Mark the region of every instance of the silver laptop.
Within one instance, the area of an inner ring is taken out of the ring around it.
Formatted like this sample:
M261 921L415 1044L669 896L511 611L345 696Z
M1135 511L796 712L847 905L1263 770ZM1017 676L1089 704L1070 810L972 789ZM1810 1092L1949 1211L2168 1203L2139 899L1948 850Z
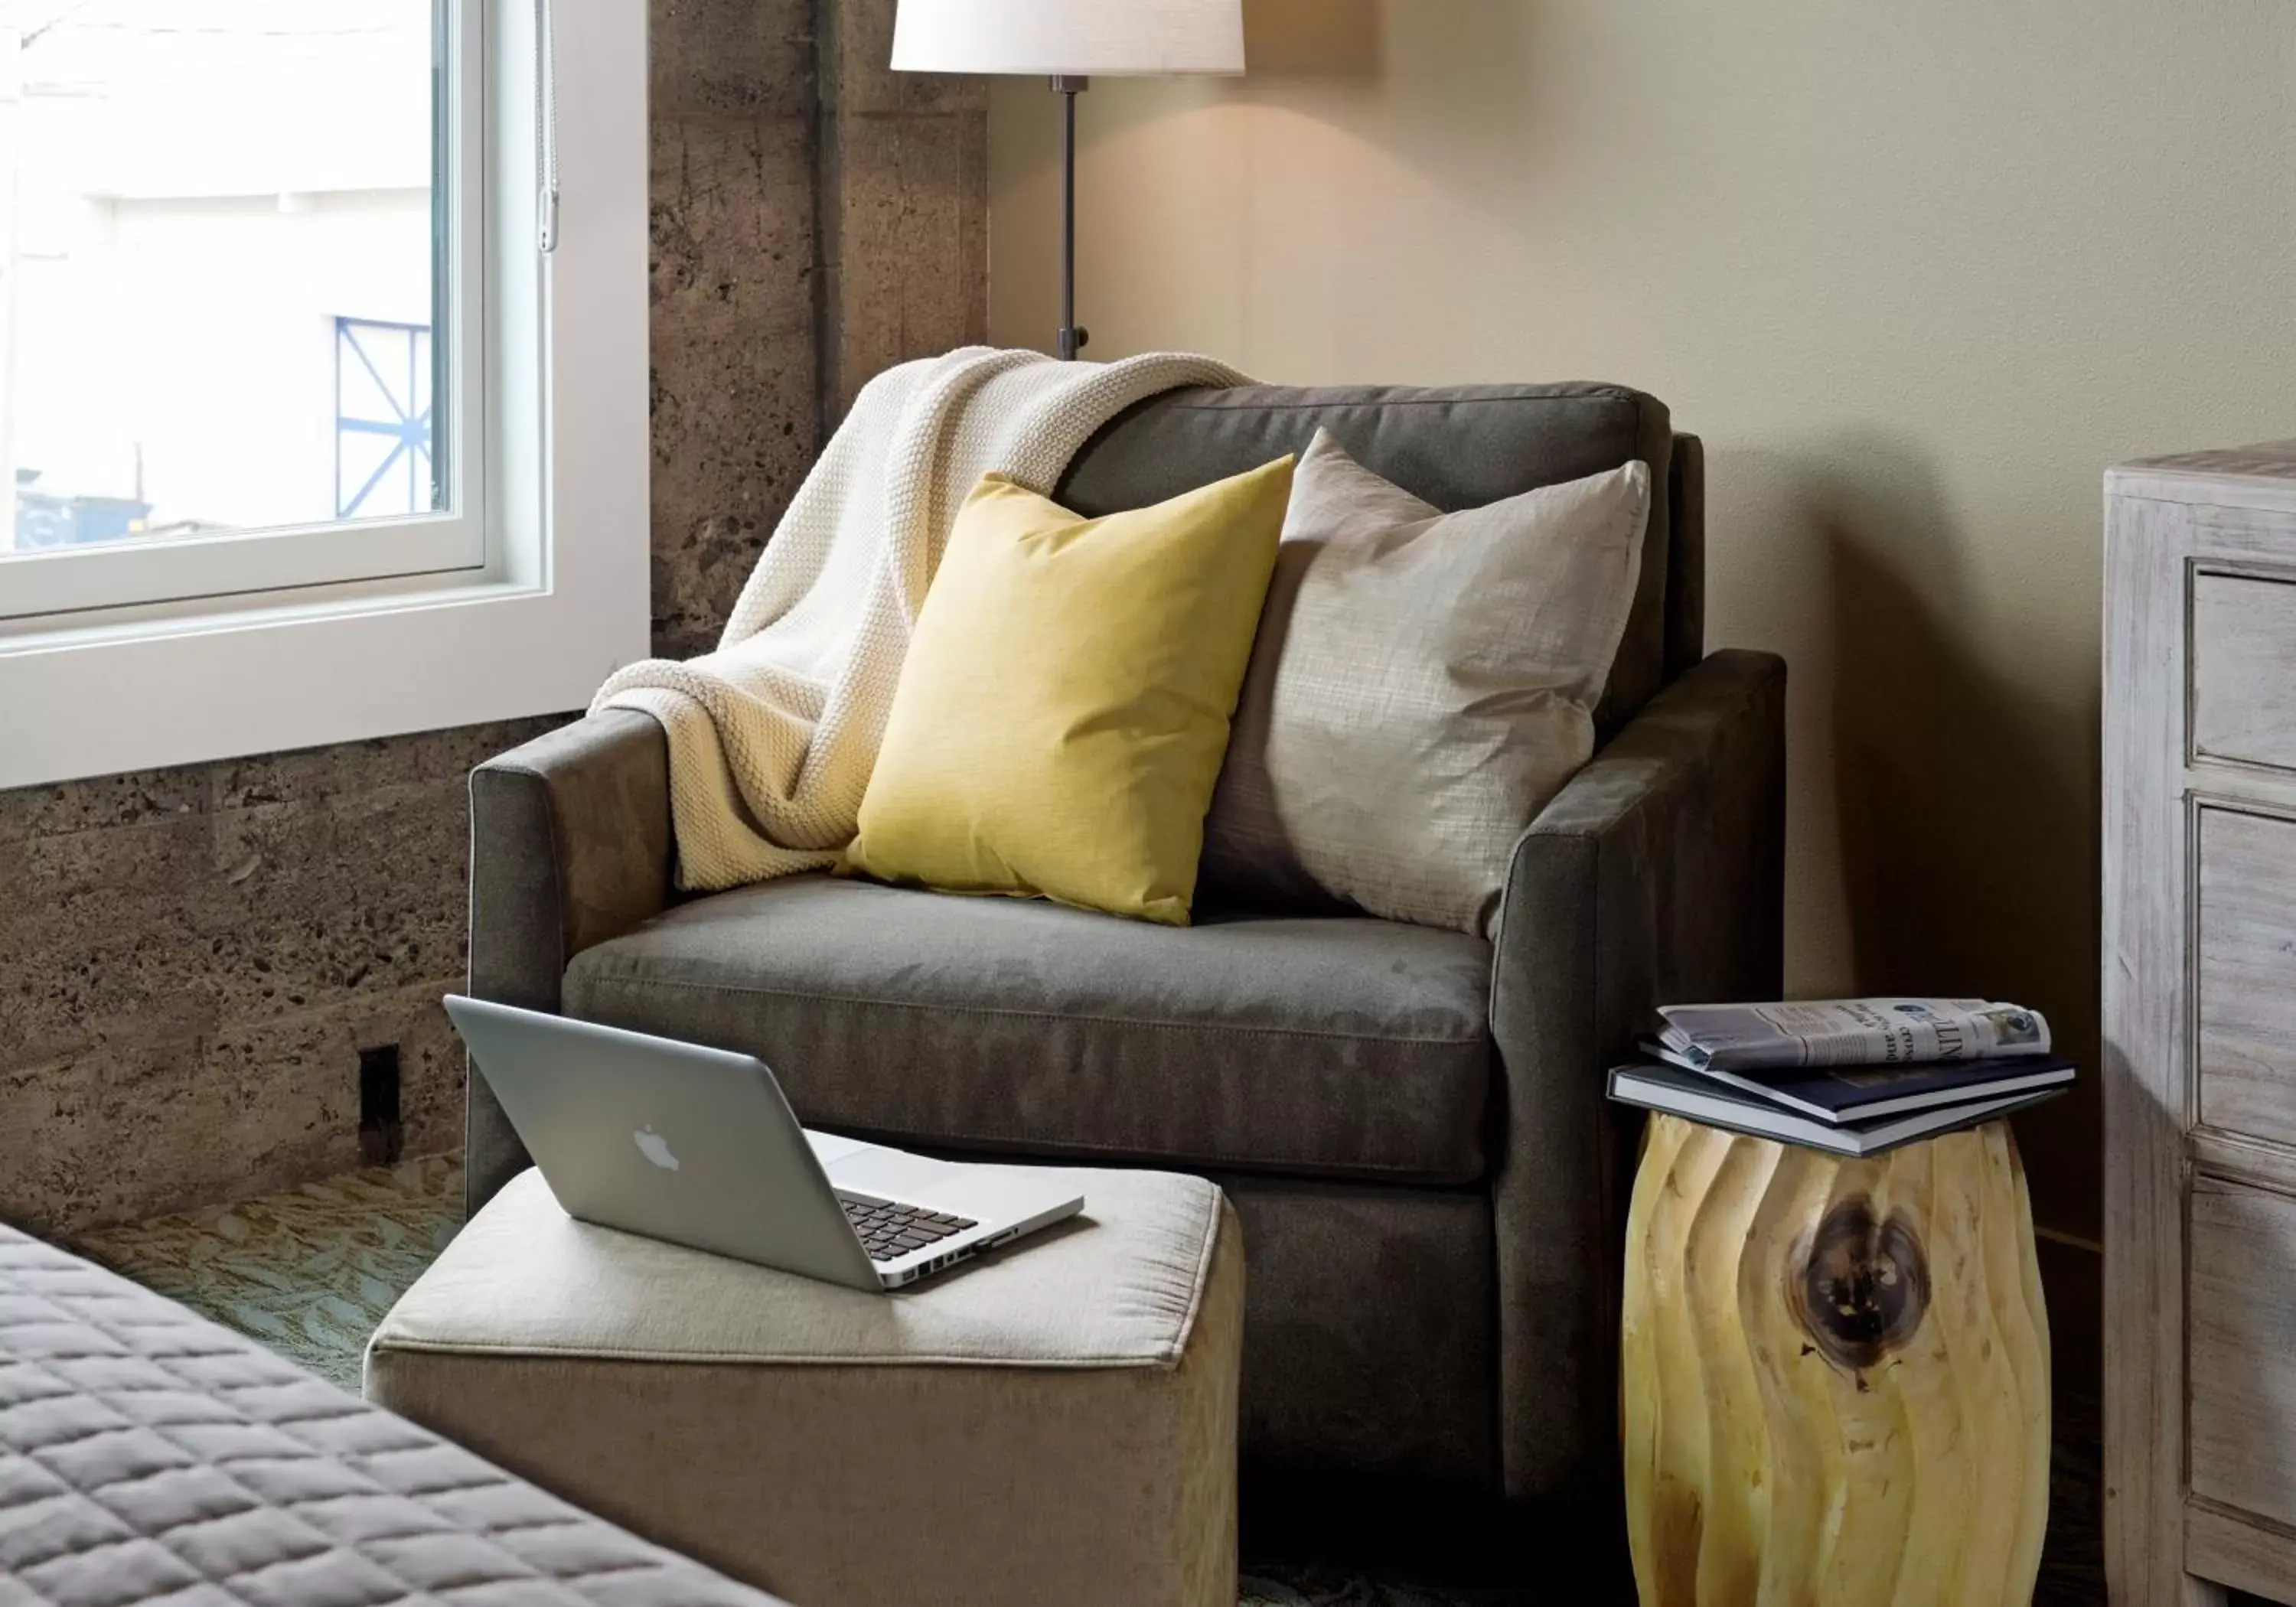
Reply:
M768 1068L752 1057L452 995L445 1004L480 1068L561 1205L574 1218L869 1291L898 1288L1080 1211L1083 1196L1053 1173L1034 1175L952 1163L801 1127Z

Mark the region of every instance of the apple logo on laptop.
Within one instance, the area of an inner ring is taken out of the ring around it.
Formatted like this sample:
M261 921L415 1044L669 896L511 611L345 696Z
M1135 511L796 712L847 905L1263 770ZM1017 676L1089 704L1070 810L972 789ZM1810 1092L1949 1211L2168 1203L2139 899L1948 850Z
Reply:
M634 1141L643 1155L655 1167L672 1171L679 1169L681 1164L665 1138L655 1132L649 1124L633 1134Z

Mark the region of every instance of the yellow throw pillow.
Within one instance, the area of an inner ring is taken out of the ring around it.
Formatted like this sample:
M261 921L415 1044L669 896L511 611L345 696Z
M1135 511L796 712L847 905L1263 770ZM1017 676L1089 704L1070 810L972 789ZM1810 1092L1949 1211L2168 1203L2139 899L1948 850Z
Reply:
M1153 506L1088 521L996 474L985 476L962 505L906 656L844 870L947 891L1034 896L1176 925L1187 924L1210 801L1219 772L1287 506L1294 460L1289 457Z

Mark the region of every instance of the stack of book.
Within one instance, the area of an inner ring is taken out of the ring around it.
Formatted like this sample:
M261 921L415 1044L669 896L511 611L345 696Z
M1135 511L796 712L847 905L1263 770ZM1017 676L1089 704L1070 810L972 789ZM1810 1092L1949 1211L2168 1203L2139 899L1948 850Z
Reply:
M2008 1115L2060 1094L2074 1080L2075 1067L2052 1054L2047 1025L2038 1013L2013 1004L1976 999L1869 998L1794 1003L1680 1005L1662 1008L1658 1036L1642 1045L1651 1062L1616 1068L1609 1078L1612 1099L1720 1127L1856 1157Z

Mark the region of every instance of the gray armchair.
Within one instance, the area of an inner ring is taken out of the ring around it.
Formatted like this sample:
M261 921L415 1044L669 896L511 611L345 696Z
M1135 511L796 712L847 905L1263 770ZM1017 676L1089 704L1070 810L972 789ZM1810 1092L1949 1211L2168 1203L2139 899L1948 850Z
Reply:
M1702 652L1702 455L1655 399L1620 387L1573 386L1415 390L1214 389L1156 398L1112 422L1078 457L1057 496L1086 514L1145 504L1299 448L1324 423L1368 466L1442 507L1469 506L1643 458L1668 493L1653 512L1634 616L1603 704L1598 755L1526 828L1515 849L1495 940L1333 914L1230 907L1205 887L1193 928L1159 928L1038 903L948 898L809 875L683 901L674 895L664 739L648 717L619 712L584 719L483 766L472 776L471 991L481 996L752 1052L772 1064L807 1122L946 1152L1200 1170L1227 1188L1245 1224L1248 1275L1242 1447L1253 1464L1406 1476L1559 1504L1614 1504L1616 1265L1631 1133L1603 1101L1603 1076L1660 1001L1775 996L1780 985L1784 666L1768 654ZM474 1210L527 1160L481 1079L469 1095L468 1185Z

